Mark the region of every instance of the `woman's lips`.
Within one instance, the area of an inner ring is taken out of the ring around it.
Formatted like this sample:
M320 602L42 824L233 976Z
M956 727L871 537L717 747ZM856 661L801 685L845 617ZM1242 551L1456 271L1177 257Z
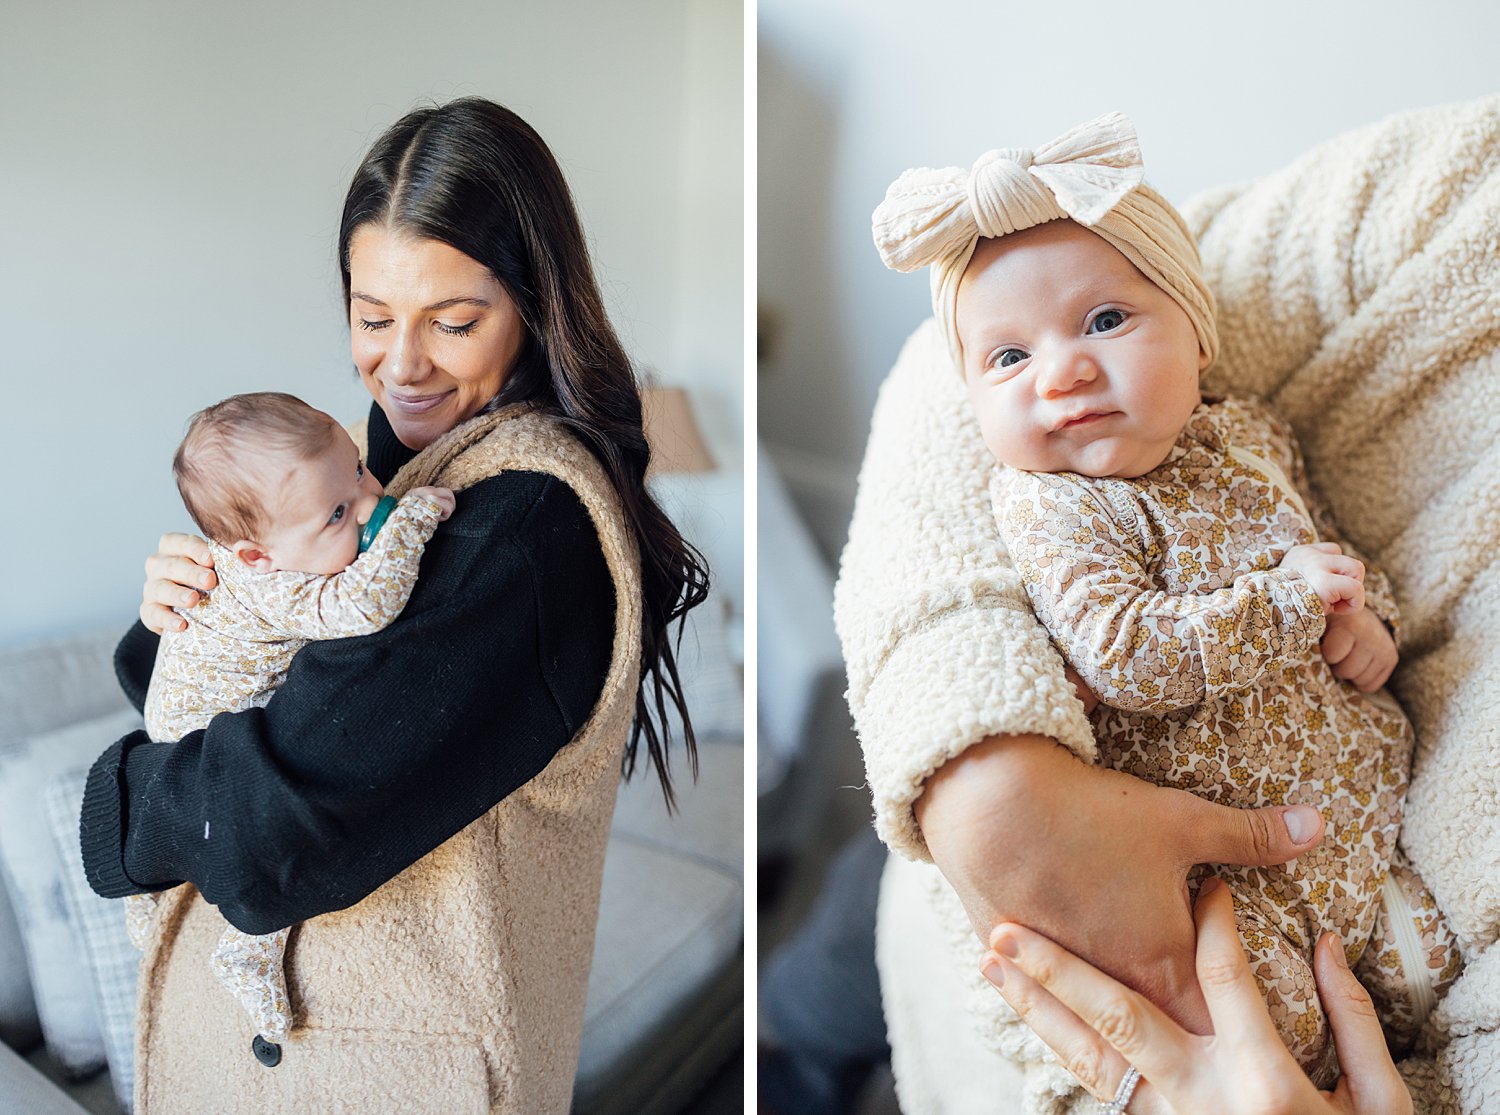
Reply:
M395 409L405 414L421 414L429 412L439 406L453 394L452 390L435 394L403 395L387 390L386 395L387 399Z

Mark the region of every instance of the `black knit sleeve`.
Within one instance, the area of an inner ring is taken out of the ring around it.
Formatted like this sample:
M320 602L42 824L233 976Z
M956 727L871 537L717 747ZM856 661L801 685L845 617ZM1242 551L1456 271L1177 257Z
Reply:
M285 683L265 708L217 716L208 727L172 744L150 743L140 731L117 743L94 764L86 790L82 824L84 863L96 891L110 897L191 882L239 929L260 934L353 904L455 834L542 770L586 721L600 695L613 643L614 592L594 526L574 492L553 476L510 471L459 493L457 510L428 544L412 599L394 625L373 635L310 644L297 654Z
M116 648L113 659L116 676L124 694L137 711L143 712L150 680L152 675L160 637L137 621L126 633Z

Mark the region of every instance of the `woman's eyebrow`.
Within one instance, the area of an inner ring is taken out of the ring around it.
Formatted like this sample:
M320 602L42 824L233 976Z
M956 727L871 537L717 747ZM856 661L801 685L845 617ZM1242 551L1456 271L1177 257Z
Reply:
M465 304L487 309L493 305L488 300L475 296L456 296L423 307L423 312L430 312L445 309L457 305ZM382 300L360 291L351 291L351 298L384 308L389 308L388 304Z

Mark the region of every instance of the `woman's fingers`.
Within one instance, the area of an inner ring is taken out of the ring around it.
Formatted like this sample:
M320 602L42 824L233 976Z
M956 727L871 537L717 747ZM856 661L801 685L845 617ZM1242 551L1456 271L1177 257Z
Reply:
M162 605L151 603L143 603L139 612L142 625L159 636L168 630L180 631L186 628L186 621L174 611Z
M1239 938L1230 891L1219 879L1208 878L1200 889L1195 909L1198 936L1196 971L1217 1038L1240 1048L1282 1049L1281 1041L1264 1006L1264 998L1252 975Z
M1181 838L1176 847L1185 866L1201 863L1221 863L1251 866L1266 866L1285 863L1296 858L1318 844L1324 832L1324 821L1315 809L1305 805L1264 807L1257 809L1240 809L1211 802L1184 791L1163 790L1175 796L1174 807L1179 818L1176 827Z
M195 606L202 598L202 594L217 586L217 578L212 568L213 558L207 542L198 536L170 531L160 537L158 551L146 559L145 568L147 579L143 588L140 616L143 625L159 635L168 630L184 630L187 623L172 609Z
M184 587L205 590L211 589L217 582L213 569L186 556L160 553L151 556L146 563L147 583L164 582Z
M1341 942L1334 933L1325 933L1318 943L1314 959L1314 973L1320 1000L1328 1017L1342 1074L1335 1095L1349 1097L1354 1111L1406 1115L1413 1110L1410 1094L1391 1059L1371 998L1348 967Z
M180 532L169 532L162 535L159 540L157 556L178 556L185 557L201 566L212 567L213 562L212 555L207 541L199 536Z
M1129 1068L1124 1058L1076 1015L1014 963L995 953L988 953L982 964L982 972L1029 1027L1056 1053L1061 1061L1094 1096L1105 1099L1111 1098Z
M1158 1082L1169 1095L1182 1090L1179 1072L1197 1065L1202 1040L1184 1030L1149 1001L1040 935L1015 924L1002 923L991 933L990 948L1013 968L1025 979L1012 979L1007 971L1001 993L1090 1091L1106 1100L1112 1097L1128 1065L1134 1065L1146 1079Z

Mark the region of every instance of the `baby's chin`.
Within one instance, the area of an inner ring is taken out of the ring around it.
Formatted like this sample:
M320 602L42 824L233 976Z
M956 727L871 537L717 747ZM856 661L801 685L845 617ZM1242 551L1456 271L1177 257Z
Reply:
M1092 478L1109 478L1132 479L1145 475L1164 463L1172 447L1172 442L1165 445L1149 445L1123 438L1102 438L1082 446L1072 447L1068 451L1026 463L1004 461L1007 465L1027 471L1053 473L1068 472Z

